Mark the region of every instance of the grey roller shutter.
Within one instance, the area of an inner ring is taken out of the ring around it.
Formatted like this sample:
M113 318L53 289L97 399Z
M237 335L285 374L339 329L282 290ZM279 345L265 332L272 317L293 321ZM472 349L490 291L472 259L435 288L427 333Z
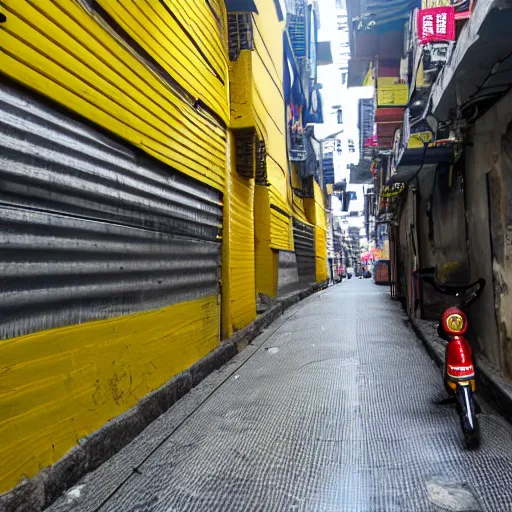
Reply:
M0 307L0 339L56 327L143 311L219 293L221 201L219 193L116 141L67 114L59 112L17 87L1 84L0 89Z
M295 251L300 282L316 282L315 241L313 227L301 222L296 219L293 219L293 227Z

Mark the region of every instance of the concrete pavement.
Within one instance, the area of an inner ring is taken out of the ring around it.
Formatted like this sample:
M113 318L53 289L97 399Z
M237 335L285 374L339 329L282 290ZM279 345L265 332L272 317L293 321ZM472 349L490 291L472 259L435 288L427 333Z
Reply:
M49 509L53 512L64 511L266 511L425 512L446 510L499 512L512 511L512 426L484 403L480 417L483 441L480 450L467 453L462 446L457 415L453 408L435 404L444 397L441 375L414 334L398 303L390 301L388 289L363 280L350 280L319 293L292 307L239 355L211 375L150 426L126 448L77 485Z

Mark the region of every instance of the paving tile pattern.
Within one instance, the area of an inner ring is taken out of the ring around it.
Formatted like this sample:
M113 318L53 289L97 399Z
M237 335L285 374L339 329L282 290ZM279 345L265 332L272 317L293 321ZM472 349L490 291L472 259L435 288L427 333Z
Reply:
M473 453L463 450L457 415L452 407L435 404L445 396L439 372L412 331L399 305L391 300L386 289L364 280L345 281L296 305L223 369L214 373L168 411L119 454L89 476L72 493L68 493L49 509L53 512L71 510L83 512L104 511L134 512L211 511L234 512L251 511L434 512L445 510L465 512L512 512L512 427L484 403L480 418L483 440L481 448Z

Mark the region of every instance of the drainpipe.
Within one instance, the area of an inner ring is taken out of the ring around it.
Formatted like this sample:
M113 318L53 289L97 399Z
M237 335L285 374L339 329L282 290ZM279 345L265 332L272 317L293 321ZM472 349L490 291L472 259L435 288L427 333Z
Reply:
M323 150L324 140L320 140L322 141L319 141L320 145L320 169L319 174L321 190L324 195L324 204L325 202L324 182L323 173Z

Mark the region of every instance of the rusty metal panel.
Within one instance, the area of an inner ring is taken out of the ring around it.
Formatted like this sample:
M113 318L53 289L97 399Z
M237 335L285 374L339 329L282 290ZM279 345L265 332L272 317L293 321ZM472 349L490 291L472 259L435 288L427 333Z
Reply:
M44 329L153 309L218 293L222 207L219 192L184 176L170 168L54 109L14 86L2 84L0 88L0 254L1 295L0 339L17 336Z
M316 277L315 241L314 228L311 226L301 222L294 218L293 221L293 227L295 250L299 279L302 282L316 282Z

